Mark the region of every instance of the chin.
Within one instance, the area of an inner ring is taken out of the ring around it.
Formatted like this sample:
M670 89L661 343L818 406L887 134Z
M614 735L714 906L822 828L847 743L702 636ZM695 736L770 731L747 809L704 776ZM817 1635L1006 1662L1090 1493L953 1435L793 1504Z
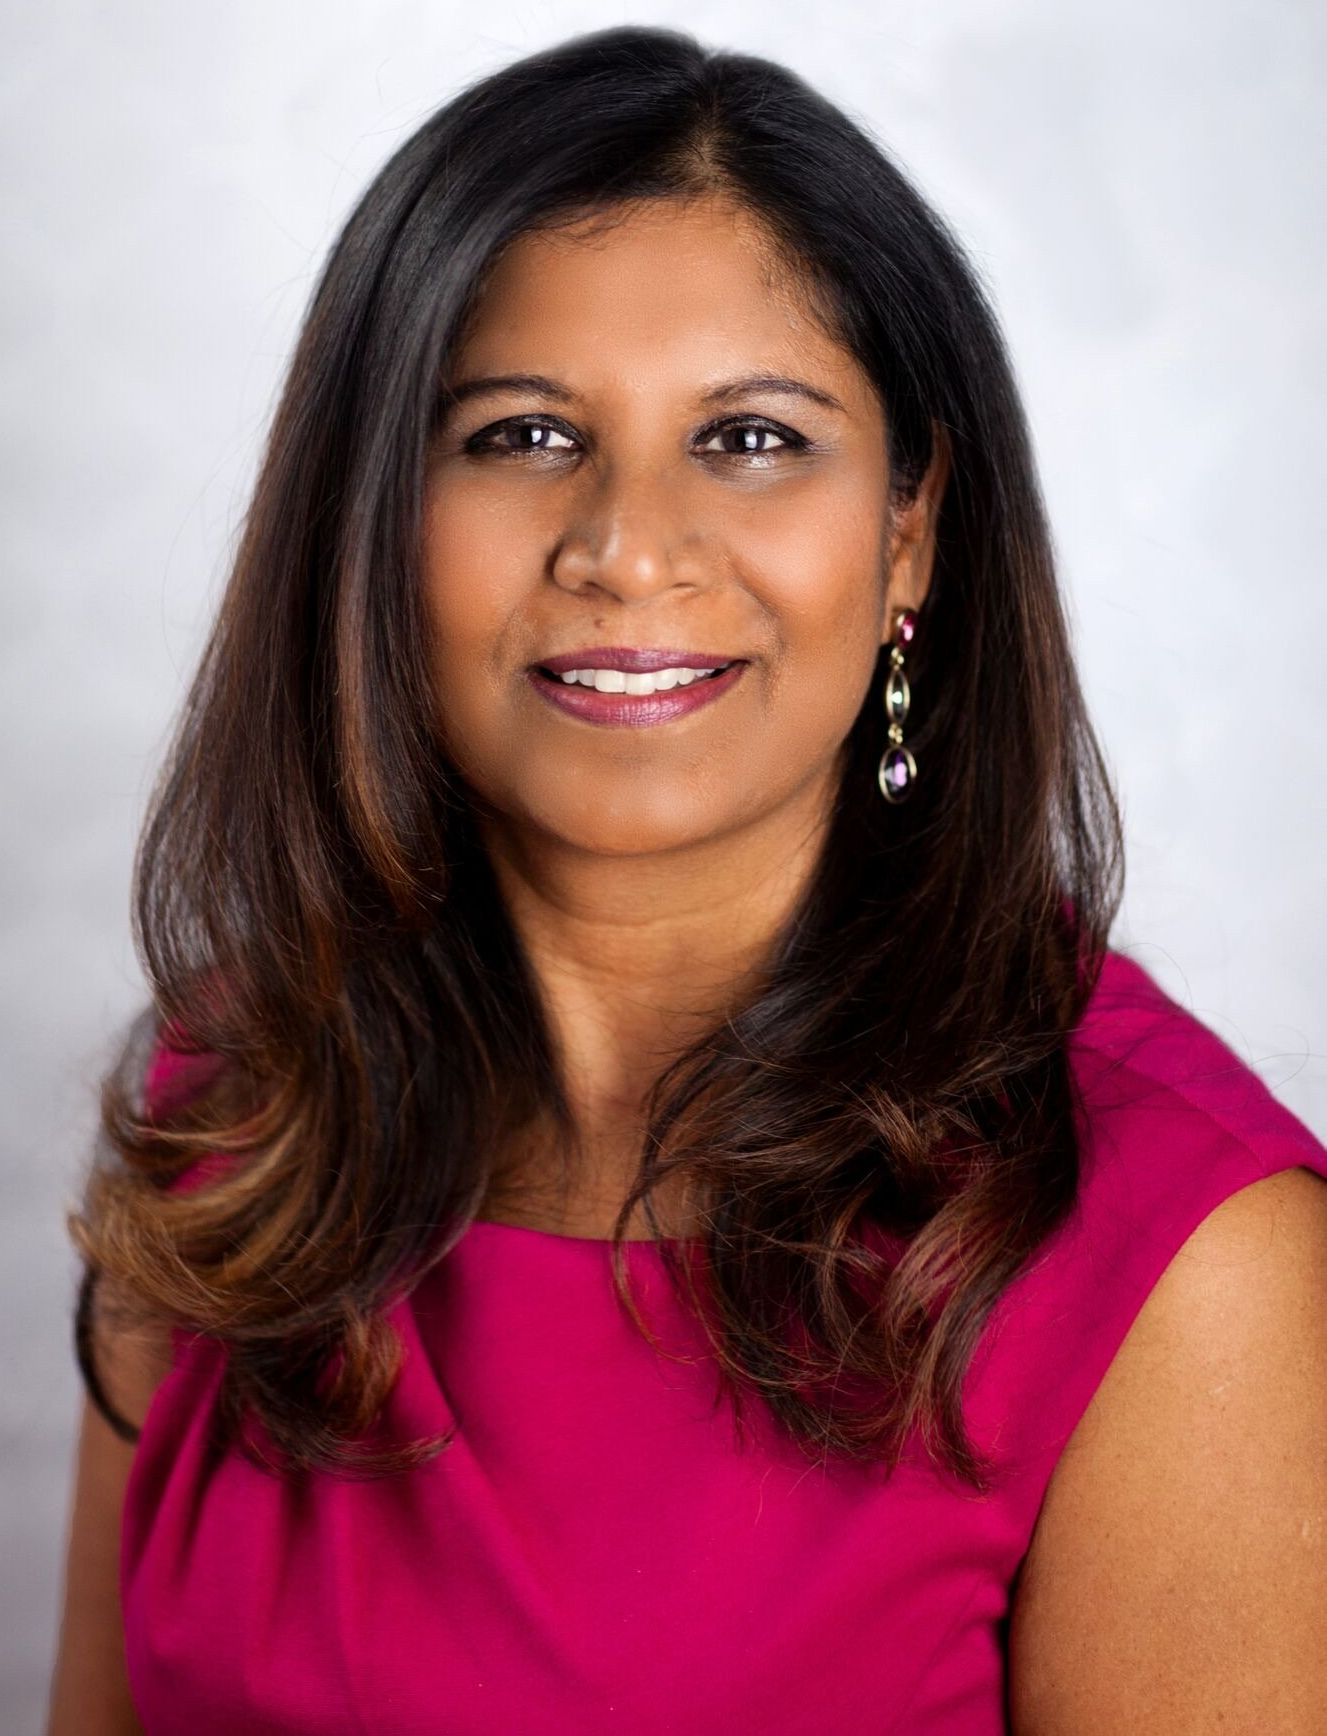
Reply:
M617 859L658 855L702 843L711 835L704 826L684 824L680 815L670 823L661 823L655 818L633 822L628 815L602 815L580 826L568 824L564 816L543 819L542 828L566 847L591 855Z

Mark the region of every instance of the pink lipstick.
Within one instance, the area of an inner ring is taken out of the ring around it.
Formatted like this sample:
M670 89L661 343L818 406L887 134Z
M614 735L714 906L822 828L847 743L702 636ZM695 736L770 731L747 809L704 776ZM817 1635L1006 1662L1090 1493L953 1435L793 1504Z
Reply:
M670 649L596 647L549 658L529 668L527 676L539 696L568 714L592 723L637 727L666 723L716 701L736 685L747 662L714 654Z

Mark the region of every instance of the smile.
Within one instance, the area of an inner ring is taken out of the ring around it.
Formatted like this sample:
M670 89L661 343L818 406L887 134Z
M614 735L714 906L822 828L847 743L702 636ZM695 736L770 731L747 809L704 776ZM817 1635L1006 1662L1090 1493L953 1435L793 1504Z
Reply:
M741 659L710 671L680 667L641 672L602 668L567 670L557 675L537 665L528 672L528 678L540 697L570 715L591 723L638 727L665 723L712 703L736 686L747 663Z

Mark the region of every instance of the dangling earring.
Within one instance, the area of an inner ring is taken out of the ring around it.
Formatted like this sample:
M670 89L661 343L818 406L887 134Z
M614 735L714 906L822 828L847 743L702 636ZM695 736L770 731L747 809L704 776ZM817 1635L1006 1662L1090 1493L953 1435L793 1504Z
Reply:
M903 666L905 649L915 636L916 612L910 609L900 609L894 613L894 632L891 644L889 670L883 695L890 745L881 758L878 769L878 781L883 797L893 805L904 801L911 792L917 775L917 768L913 755L902 743L902 729L910 704L910 688Z

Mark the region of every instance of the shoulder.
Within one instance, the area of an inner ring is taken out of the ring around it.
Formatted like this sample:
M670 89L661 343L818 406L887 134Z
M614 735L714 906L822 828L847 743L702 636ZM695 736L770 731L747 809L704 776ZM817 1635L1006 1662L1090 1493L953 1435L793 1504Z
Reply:
M1252 1179L1219 1201L1185 1238L1136 1315L1054 1470L1020 1576L1010 1628L1010 1693L1013 1728L1021 1736L1071 1728L1082 1735L1142 1726L1161 1735L1217 1726L1308 1733L1327 1694L1327 1657L1321 1618L1327 1587L1327 1183L1322 1169L1294 1166Z
M1161 1735L1230 1722L1233 1728L1311 1729L1305 1706L1322 1690L1326 1477L1327 1148L1225 1041L1121 954L1111 954L1072 1047L1073 1078L1081 1098L1080 1183L1076 1208L999 1300L971 1389L971 1415L1007 1476L1001 1497L1018 1556L1011 1576L1010 1691L1017 1736L1144 1727Z
M1284 1202L1304 1201L1305 1232L1310 1233L1327 1176L1327 1150L1314 1132L1273 1093L1261 1076L1200 1018L1170 997L1135 962L1110 952L1096 993L1072 1042L1072 1064L1081 1107L1079 1207L1065 1233L1056 1279L1073 1287L1088 1269L1104 1313L1115 1307L1126 1327L1163 1278L1215 1259L1237 1239L1259 1239L1270 1217L1297 1216Z
M1192 1338L1192 1327L1207 1310L1219 1309L1222 1325L1233 1331L1237 1323L1229 1319L1231 1307L1263 1301L1272 1306L1285 1301L1283 1278L1293 1286L1307 1282L1327 1291L1327 1175L1307 1167L1295 1166L1259 1177L1222 1200L1187 1239L1153 1291L1145 1310L1150 1319L1181 1328L1187 1344Z
M1277 1377L1289 1378L1295 1398L1327 1404L1327 1379L1312 1383L1315 1355L1319 1377L1327 1372L1327 1175L1294 1166L1250 1181L1217 1204L1185 1239L1142 1304L1072 1438L1055 1477L1103 1435L1152 1432L1169 1416L1203 1423L1187 1462L1191 1465L1222 1446L1222 1419L1239 1418L1240 1406L1256 1391L1263 1402L1274 1399Z
M1145 1459L1160 1426L1192 1423L1196 1430L1180 1476L1227 1450L1247 1458L1256 1425L1278 1436L1316 1413L1320 1424L1327 1415L1327 1176L1304 1167L1292 1167L1251 1181L1221 1201L1184 1241L1141 1307L1081 1421L1060 1467L1072 1479L1068 1464L1111 1434Z
M1141 1310L1186 1246L1190 1265L1206 1260L1214 1237L1257 1236L1248 1214L1260 1216L1289 1191L1303 1194L1327 1174L1327 1148L1214 1032L1163 993L1139 967L1114 952L1071 1047L1071 1067L1078 1100L1079 1181L1074 1209L1007 1288L994 1308L969 1389L971 1421L1016 1481L1011 1492L1023 1537L1028 1540L1050 1474ZM1275 1179L1297 1170L1299 1179Z
M141 1431L157 1390L172 1370L174 1359L174 1333L172 1324L143 1309L123 1287L101 1272L94 1283L87 1285L80 1299L80 1320L87 1356L83 1369L93 1375L86 1394L100 1416L123 1442L132 1440L122 1426L127 1422L133 1431Z
M1147 1148L1146 1165L1173 1170L1195 1146L1207 1149L1222 1138L1251 1152L1265 1172L1301 1161L1313 1167L1324 1152L1321 1142L1274 1094L1261 1077L1198 1012L1176 1000L1127 953L1107 951L1101 973L1068 1049L1090 1136L1100 1128L1110 1133L1161 1132L1167 1135L1164 1152Z

